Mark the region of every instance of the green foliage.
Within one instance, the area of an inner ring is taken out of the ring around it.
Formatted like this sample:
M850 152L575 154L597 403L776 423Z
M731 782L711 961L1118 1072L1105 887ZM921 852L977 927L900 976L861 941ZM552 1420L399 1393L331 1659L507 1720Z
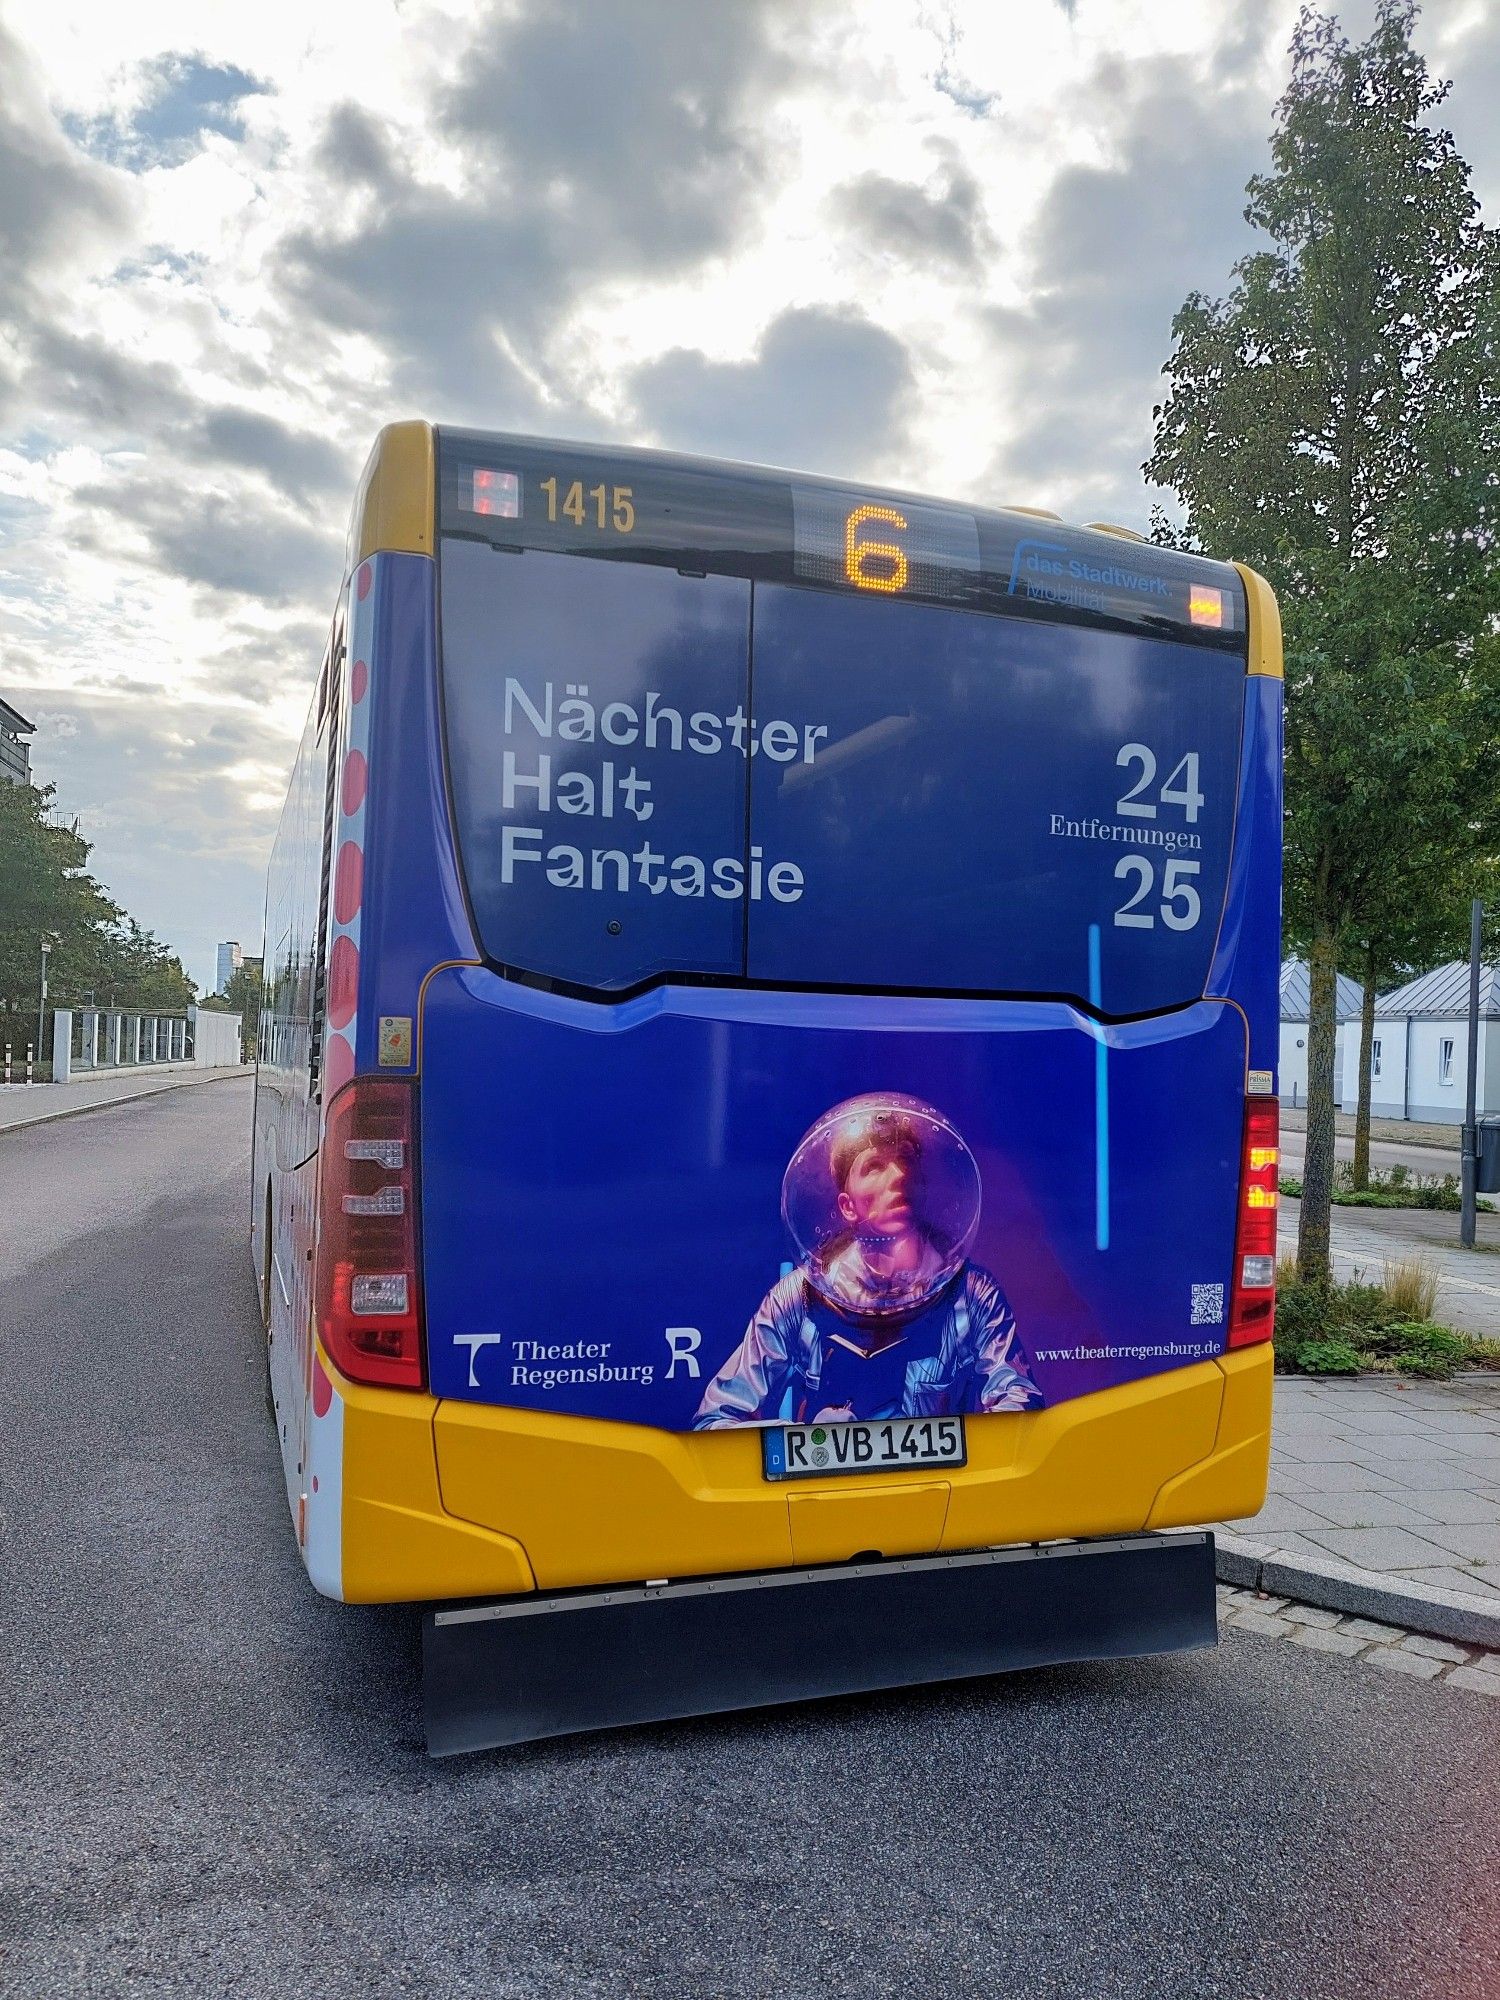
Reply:
M1436 1175L1417 1174L1399 1165L1385 1170L1371 1170L1367 1189L1353 1188L1350 1162L1340 1161L1335 1168L1333 1205L1385 1209L1414 1209L1458 1213L1461 1207L1461 1192L1458 1177L1452 1174ZM1303 1190L1302 1180L1289 1176L1279 1180L1280 1191L1288 1197L1301 1198ZM1494 1212L1495 1204L1480 1196L1475 1202L1479 1212Z
M19 1044L34 1037L39 994L40 946L44 940L52 944L48 964L49 1005L91 1004L179 1009L190 1005L195 991L178 958L116 905L86 870L91 845L70 828L50 822L55 789L0 784L0 881L6 890L0 901L0 1039Z
M1346 1339L1332 1338L1327 1340L1306 1342L1298 1353L1298 1372L1323 1375L1358 1374L1362 1366L1360 1353Z
M1371 1343L1371 1351L1378 1356L1388 1356L1397 1372L1443 1380L1469 1361L1472 1343L1468 1337L1442 1324L1428 1320L1406 1320L1380 1330Z
M1465 163L1433 118L1446 94L1412 46L1415 0L1381 0L1369 40L1352 46L1333 18L1306 8L1293 35L1291 83L1277 110L1270 172L1249 182L1247 216L1268 244L1238 262L1226 297L1190 296L1177 315L1148 478L1179 496L1187 528L1162 534L1251 562L1279 592L1286 640L1287 918L1289 935L1326 967L1361 944L1378 958L1447 947L1493 850L1500 813L1500 670L1496 455L1497 235L1481 223ZM1303 1248L1324 1275L1332 1159L1331 988L1310 1024L1310 1105Z
M1286 1373L1333 1375L1370 1371L1444 1380L1463 1367L1500 1368L1500 1343L1483 1340L1430 1320L1415 1320L1404 1314L1384 1286L1361 1283L1307 1284L1282 1271L1279 1275L1275 1338L1277 1370Z

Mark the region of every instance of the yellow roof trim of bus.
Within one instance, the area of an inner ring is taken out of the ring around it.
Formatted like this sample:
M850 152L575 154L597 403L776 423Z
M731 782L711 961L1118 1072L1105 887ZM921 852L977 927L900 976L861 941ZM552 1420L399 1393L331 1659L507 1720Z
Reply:
M433 555L436 506L434 432L426 421L401 421L385 426L379 434L363 472L352 510L347 570L378 551Z
M1117 524L1099 521L1086 524L1088 530L1138 542L1144 542L1149 539L1131 528Z
M1280 679L1284 677L1281 621L1276 597L1267 581L1247 565L1234 563L1246 589L1248 620L1248 674Z

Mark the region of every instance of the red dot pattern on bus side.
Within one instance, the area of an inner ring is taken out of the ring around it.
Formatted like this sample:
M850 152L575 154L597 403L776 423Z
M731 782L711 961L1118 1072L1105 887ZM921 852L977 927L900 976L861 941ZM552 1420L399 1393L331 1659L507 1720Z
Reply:
M324 1070L324 1102L328 1103L343 1085L349 1081L354 1072L354 1052L350 1041L344 1034L335 1032L329 1035Z
M364 562L358 572L356 582L357 598L362 601L368 596L372 580L372 572L370 562Z
M346 840L340 848L336 863L334 898L334 912L337 923L348 925L358 912L362 898L362 851L356 843Z
M359 955L357 947L348 935L341 934L335 938L330 955L328 978L328 1019L334 1028L345 1029L353 1018L357 1002Z
M312 1400L315 1415L320 1418L326 1415L331 1405L333 1393L332 1382L319 1357L315 1354L313 1360ZM316 1490L316 1479L313 1484Z
M368 665L363 659L355 659L351 674L351 701L356 705L362 701L366 693L368 684Z
M351 816L358 812L365 798L367 782L367 763L364 754L359 749L352 749L346 758L343 772L341 798L343 814Z

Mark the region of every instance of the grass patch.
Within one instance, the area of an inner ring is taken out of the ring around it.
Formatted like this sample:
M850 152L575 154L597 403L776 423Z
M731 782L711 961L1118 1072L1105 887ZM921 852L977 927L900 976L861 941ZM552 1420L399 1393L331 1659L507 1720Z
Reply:
M1351 1375L1367 1372L1388 1373L1423 1379L1449 1379L1456 1371L1476 1368L1500 1371L1500 1343L1459 1331L1431 1318L1437 1290L1437 1273L1420 1257L1388 1261L1381 1283L1304 1284L1297 1278L1294 1258L1280 1259L1275 1338L1277 1372L1290 1374Z
M1400 1314L1402 1322L1429 1322L1436 1303L1438 1275L1434 1267L1420 1255L1385 1260L1381 1287L1392 1308Z
M1461 1206L1461 1194L1458 1176L1451 1174L1424 1174L1399 1164L1386 1169L1371 1169L1366 1190L1354 1189L1352 1182L1352 1161L1336 1161L1332 1202L1340 1206L1392 1209L1420 1209L1459 1213ZM1298 1178L1287 1177L1280 1180L1281 1193L1300 1199L1304 1184ZM1495 1203L1480 1197L1475 1204L1480 1212L1495 1212Z

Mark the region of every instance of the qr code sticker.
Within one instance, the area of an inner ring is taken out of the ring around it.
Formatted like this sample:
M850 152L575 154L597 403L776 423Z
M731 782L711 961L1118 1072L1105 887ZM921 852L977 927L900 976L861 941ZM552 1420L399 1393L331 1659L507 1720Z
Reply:
M1193 1283L1191 1287L1191 1322L1193 1326L1222 1324L1224 1317L1224 1288L1222 1284Z

